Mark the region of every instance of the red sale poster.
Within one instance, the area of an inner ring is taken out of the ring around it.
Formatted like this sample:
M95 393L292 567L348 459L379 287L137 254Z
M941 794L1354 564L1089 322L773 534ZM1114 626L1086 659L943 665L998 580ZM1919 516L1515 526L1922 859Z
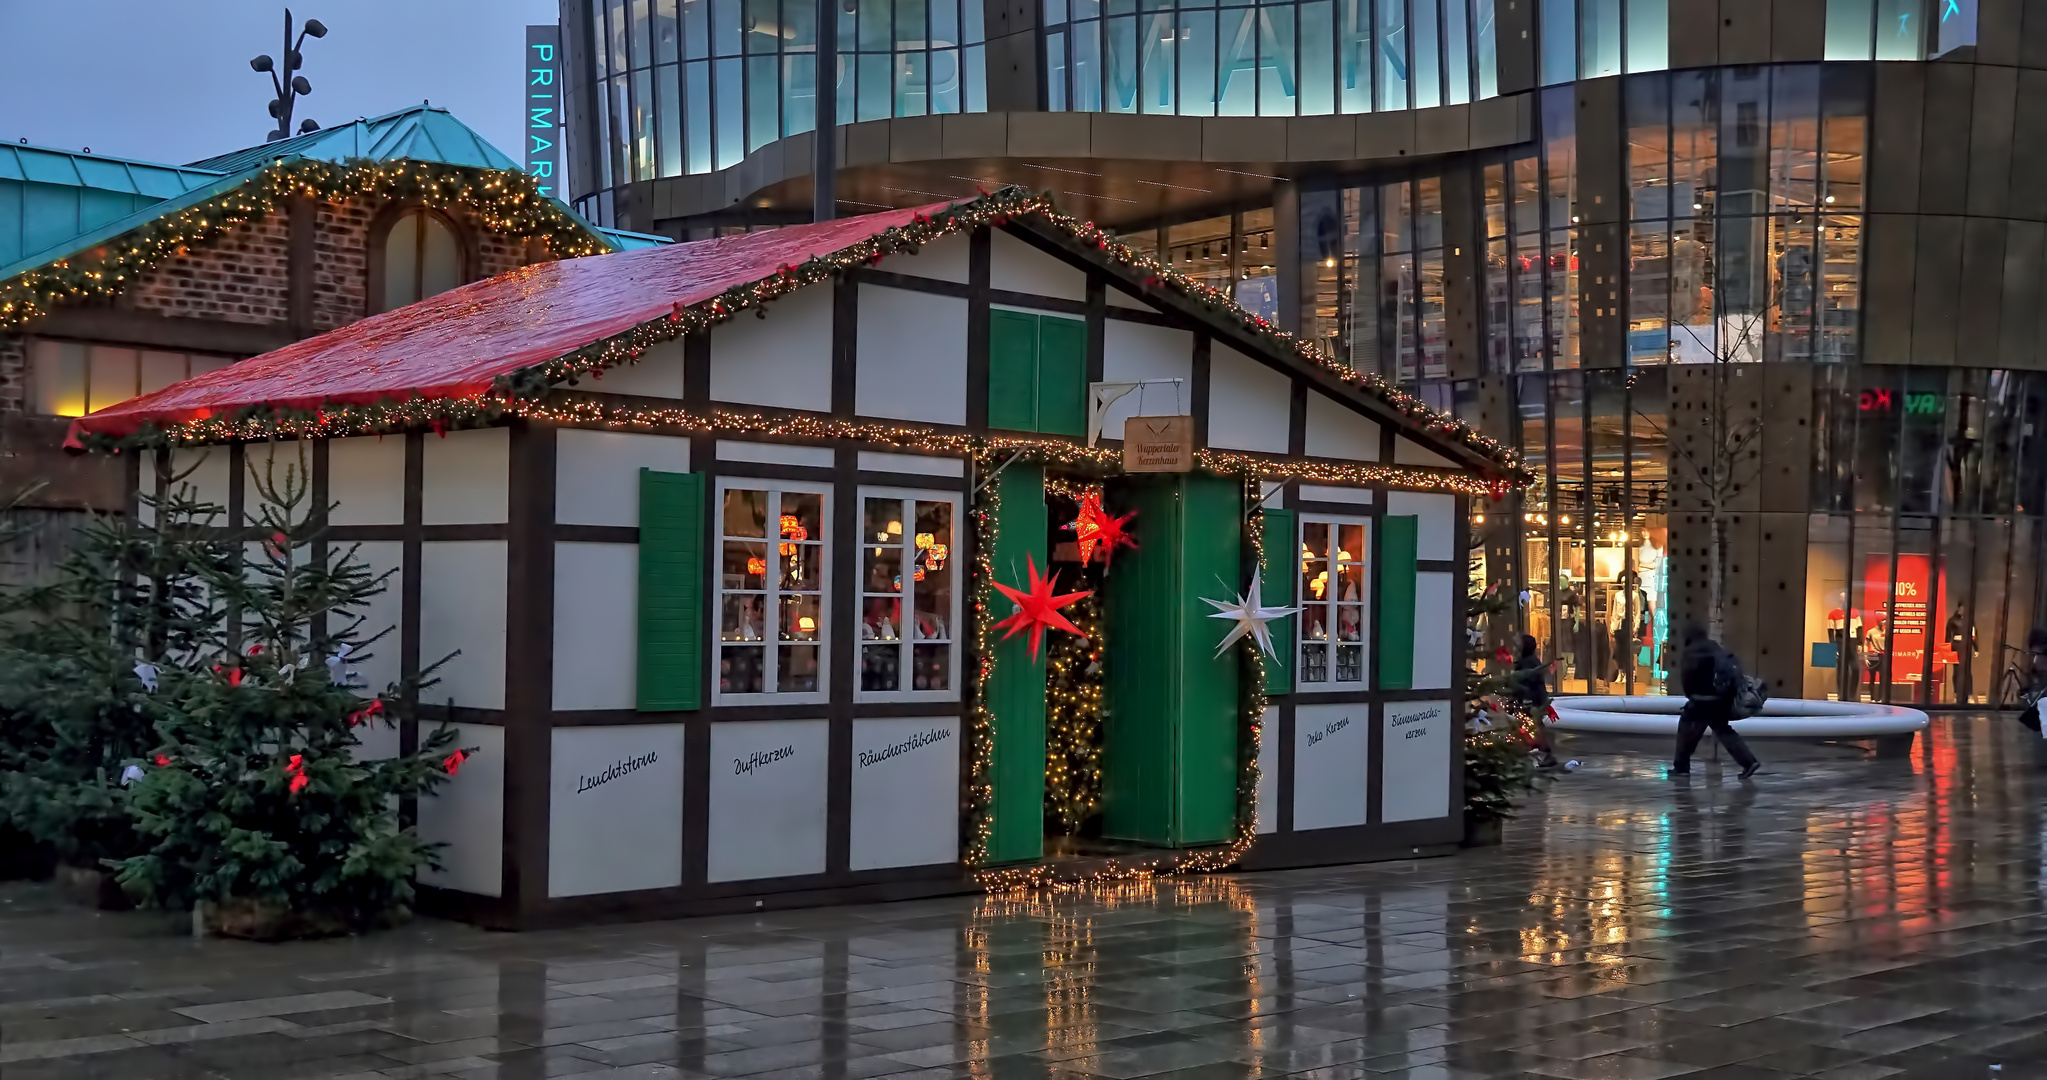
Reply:
M1896 586L1890 580L1892 555L1872 553L1865 557L1863 580L1863 649L1869 670L1876 671L1875 653L1889 653L1892 683L1918 682L1922 679L1932 624L1946 604L1945 573L1943 565L1936 583L1932 556L1925 554L1898 554Z

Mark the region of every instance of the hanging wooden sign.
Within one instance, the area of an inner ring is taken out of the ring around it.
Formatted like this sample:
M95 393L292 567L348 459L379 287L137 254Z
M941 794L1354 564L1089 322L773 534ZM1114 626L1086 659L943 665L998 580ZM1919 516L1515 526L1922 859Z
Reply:
M1193 466L1193 430L1192 417L1188 415L1165 416L1136 416L1128 418L1125 423L1123 447L1123 465L1126 472L1188 472Z

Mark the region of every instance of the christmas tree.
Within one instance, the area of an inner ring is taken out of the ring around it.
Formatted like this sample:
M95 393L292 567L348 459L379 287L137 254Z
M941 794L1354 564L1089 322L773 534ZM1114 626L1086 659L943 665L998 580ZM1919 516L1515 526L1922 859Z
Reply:
M1465 817L1468 824L1500 822L1512 817L1522 796L1533 787L1532 726L1544 721L1511 700L1512 656L1504 646L1471 667L1465 675L1464 701L1466 722L1464 748ZM1515 598L1496 581L1482 590L1475 589L1467 600L1469 654L1483 657L1484 626L1492 620L1513 619Z
M166 497L145 499L138 515L96 516L83 527L52 580L6 595L6 632L0 639L0 741L0 793L10 825L68 866L96 875L105 860L129 857L144 849L127 806L127 785L139 774L135 764L158 742L152 718L142 706L146 691L141 673L199 655L218 634L221 610L202 583L205 571L226 572L234 545L218 537L219 507L203 503L178 483Z
M422 732L415 751L365 760L357 734L367 725L393 723L393 711L414 687L394 685L365 701L353 684L349 660L367 657L362 608L388 582L368 571L350 547L317 559L324 513L311 513L303 469L287 467L281 480L271 471L250 478L262 504L239 565L194 564L211 598L227 610L225 628L192 654L145 672L149 685L141 700L159 739L128 800L147 850L120 862L120 885L152 905L173 908L203 905L218 931L264 938L371 928L407 914L416 871L435 862L435 850L399 819L401 801L429 795L472 752L454 748L451 728Z

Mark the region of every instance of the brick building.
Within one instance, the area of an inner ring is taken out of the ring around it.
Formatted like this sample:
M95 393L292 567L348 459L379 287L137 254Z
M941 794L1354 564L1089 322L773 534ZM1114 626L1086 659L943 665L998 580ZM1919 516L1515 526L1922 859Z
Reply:
M0 494L42 483L27 502L30 512L60 527L84 510L118 508L122 489L119 460L66 454L60 449L68 418L460 285L536 262L666 241L593 226L558 202L534 194L516 163L445 111L425 105L177 167L24 145L0 145Z

